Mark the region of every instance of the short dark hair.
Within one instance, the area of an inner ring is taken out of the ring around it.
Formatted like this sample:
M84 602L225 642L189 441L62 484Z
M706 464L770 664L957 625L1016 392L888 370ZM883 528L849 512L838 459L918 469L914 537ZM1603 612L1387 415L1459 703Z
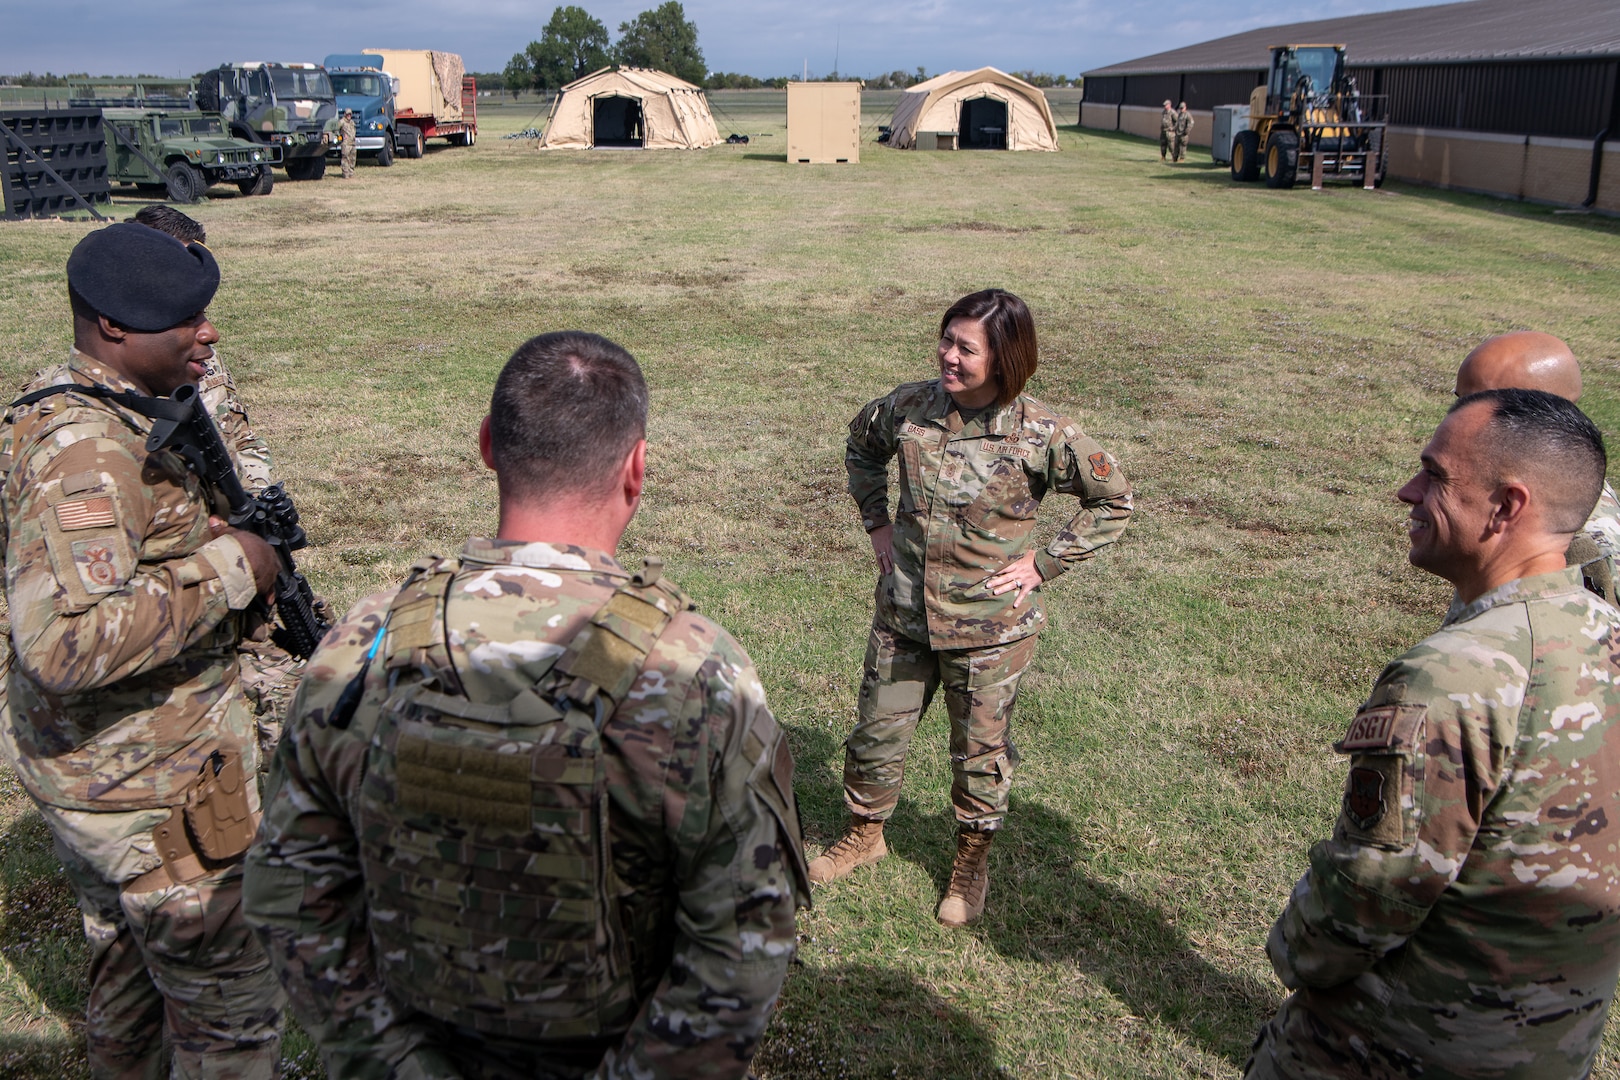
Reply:
M133 221L165 233L186 244L195 243L206 243L206 230L202 224L170 206L159 204L144 206L134 214Z
M1032 316L1024 302L1017 296L1001 289L992 288L969 294L959 299L945 313L939 326L942 338L950 324L960 318L972 319L984 326L991 355L991 373L998 385L997 406L1004 406L1015 399L1038 367L1038 345Z
M530 498L602 490L610 481L632 447L645 436L648 401L647 387L637 362L624 348L601 336L579 331L560 331L533 337L516 350L497 378L490 409L492 454L503 494L511 493Z
M1485 431L1489 444L1482 448L1482 459L1489 469L1492 487L1513 478L1530 484L1543 503L1545 524L1551 532L1573 534L1582 530L1601 494L1606 472L1606 450L1600 430L1574 403L1562 397L1538 390L1507 388L1481 391L1455 400L1447 414L1477 403L1488 403L1493 411Z

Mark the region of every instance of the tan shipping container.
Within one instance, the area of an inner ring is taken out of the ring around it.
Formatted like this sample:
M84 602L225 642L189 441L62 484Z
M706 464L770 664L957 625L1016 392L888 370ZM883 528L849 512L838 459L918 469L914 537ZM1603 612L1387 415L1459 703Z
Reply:
M788 84L788 162L793 163L855 163L859 161L860 131L860 84L853 82L822 83L792 82Z
M464 66L460 55L429 50L392 50L368 48L362 52L382 56L384 70L399 79L400 88L394 105L398 114L434 117L441 122L462 120L463 116L461 93Z

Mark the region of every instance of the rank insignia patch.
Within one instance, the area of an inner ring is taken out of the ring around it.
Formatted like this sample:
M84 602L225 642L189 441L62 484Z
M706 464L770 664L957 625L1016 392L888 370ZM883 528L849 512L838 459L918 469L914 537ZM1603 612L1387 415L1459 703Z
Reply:
M1089 455L1088 460L1093 478L1099 482L1106 482L1112 475L1114 464L1106 452L1101 451Z
M1371 831L1383 818L1387 807L1383 796L1384 775L1374 768L1355 767L1350 772L1348 785L1344 799L1345 812L1358 829Z

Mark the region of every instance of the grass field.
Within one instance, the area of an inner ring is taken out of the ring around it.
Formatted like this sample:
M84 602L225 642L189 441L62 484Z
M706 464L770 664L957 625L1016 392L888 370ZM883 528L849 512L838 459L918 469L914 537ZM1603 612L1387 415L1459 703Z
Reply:
M1393 185L1378 193L1236 187L1201 149L1182 167L1163 167L1148 142L1063 128L1061 154L901 153L868 142L854 167L788 167L782 94L715 94L721 132L749 133L752 142L698 153L545 153L496 137L535 120L525 106L485 111L479 144L319 183L279 183L270 198L221 197L196 208L226 275L213 311L225 357L304 514L314 545L304 562L318 588L344 604L397 579L414 559L493 528L494 487L474 448L494 374L517 343L540 331L578 326L614 337L640 357L653 390L649 493L623 547L627 563L649 552L751 651L798 758L798 791L812 853L839 832L841 742L852 720L874 572L841 469L844 426L860 405L902 381L929 377L938 314L961 293L996 284L1023 295L1037 315L1043 364L1029 388L1117 454L1138 492L1138 512L1122 543L1047 589L1051 619L1013 720L1022 758L1008 827L993 849L989 913L974 929L949 932L932 919L952 855L944 717L937 706L918 734L886 862L821 891L801 923L801 955L756 1066L761 1077L1234 1077L1257 1026L1283 997L1261 949L1267 929L1337 810L1343 766L1329 748L1384 661L1437 626L1448 592L1405 564L1404 513L1392 498L1448 403L1456 363L1484 335L1524 326L1565 336L1586 365L1586 408L1610 434L1620 428L1620 222ZM84 1074L78 1038L86 964L71 899L37 818L8 777L0 794L0 1073L64 1079ZM47 221L0 227L0 374L9 385L64 355L70 338L62 265L86 224ZM289 1073L318 1074L307 1043L292 1039ZM1613 1023L1597 1076L1620 1079ZM893 96L867 95L867 122L882 122ZM1050 531L1071 509L1056 497L1042 514Z

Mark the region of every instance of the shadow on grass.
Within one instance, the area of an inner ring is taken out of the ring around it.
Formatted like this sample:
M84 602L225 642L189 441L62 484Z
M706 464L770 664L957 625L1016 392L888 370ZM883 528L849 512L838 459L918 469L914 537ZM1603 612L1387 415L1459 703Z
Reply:
M954 1006L900 972L868 964L854 963L820 970L794 966L754 1063L754 1071L765 1080L792 1078L872 1078L898 1076L928 1080L968 1080L1002 1075L993 1064L994 1042L989 1032L969 1013Z
M991 892L984 917L972 932L1003 956L1030 961L1070 961L1104 986L1135 1014L1176 1029L1208 1051L1239 1065L1245 1060L1255 1030L1280 1002L1278 990L1247 975L1219 968L1206 959L1176 924L1176 916L1085 871L1086 848L1064 816L1015 796L1004 832L991 850ZM943 891L948 881L953 851L925 854L923 861Z
M787 163L788 159L786 153L771 154L767 153L744 153L739 156L744 160L771 162L783 164Z
M0 1076L22 1078L49 1078L53 1080L79 1080L89 1075L82 1042L76 1039L52 1038L22 1034L0 1034Z

